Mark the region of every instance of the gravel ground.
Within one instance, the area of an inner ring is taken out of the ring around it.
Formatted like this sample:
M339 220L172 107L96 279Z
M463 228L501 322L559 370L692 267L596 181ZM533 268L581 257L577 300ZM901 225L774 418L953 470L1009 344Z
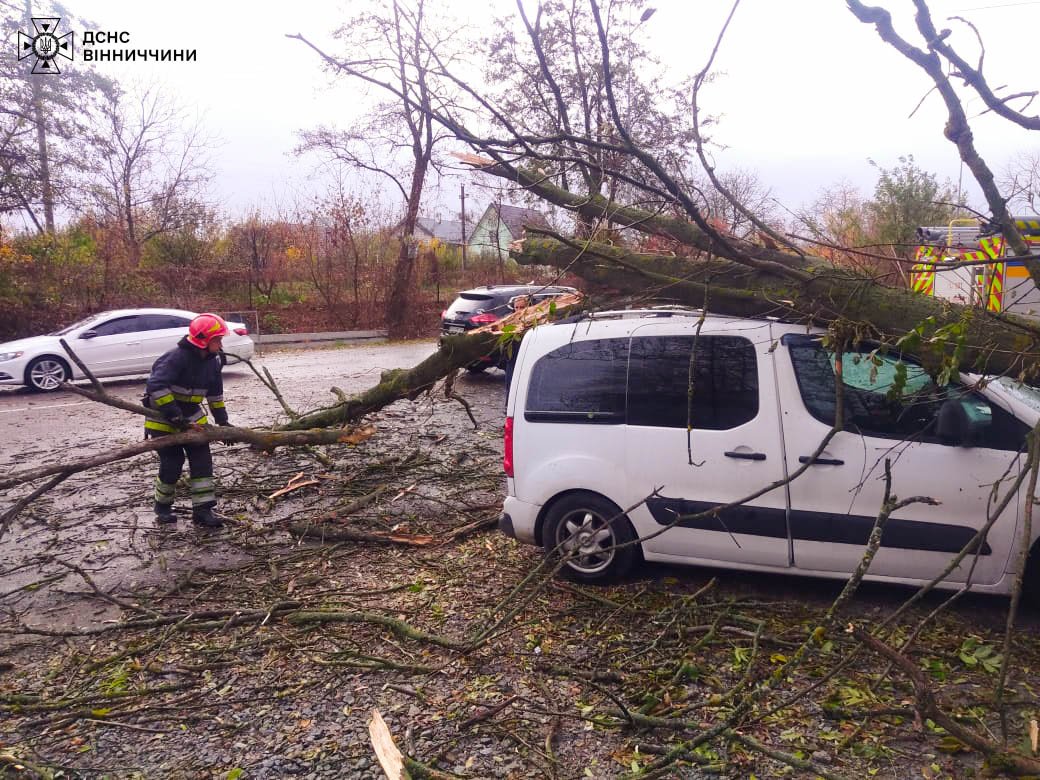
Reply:
M477 778L751 777L801 776L962 778L982 771L982 757L931 723L915 723L907 681L837 630L814 643L803 664L782 674L775 694L760 686L793 655L841 587L837 583L647 566L626 582L594 590L530 576L541 556L487 529L500 505L502 373L461 377L455 388L471 403L478 426L441 393L392 405L373 418L377 435L356 446L264 455L243 447L215 448L224 510L233 520L224 532L199 532L183 520L173 532L155 529L148 510L153 455L74 477L31 506L0 543L0 648L0 776L50 776L133 778L381 778L367 729L372 709L380 711L400 749L438 772ZM1006 602L970 596L931 621L909 656L944 693L949 708L982 734L1000 732L990 704ZM76 398L1 392L0 413L7 441L0 467L9 469L96 452L139 439L139 424L120 411L79 404ZM428 341L402 345L278 352L264 358L290 404L301 410L330 402L331 384L349 393L376 383L380 369L415 364L434 348ZM1037 615L1028 613L1019 635L1012 672L1010 740L1019 745L1037 712ZM250 373L240 368L228 371L226 393L234 423L260 426L278 417L280 406ZM908 592L867 585L842 619L866 625L892 612ZM737 733L691 746L690 737L724 719L757 685L761 702ZM396 535L396 544L317 541L288 532L320 521L323 529ZM894 636L904 638L943 599L931 596L898 623ZM794 692L803 697L776 715L761 715ZM314 483L270 499L299 474ZM128 399L141 391L140 380L113 384ZM807 759L812 771L791 766Z

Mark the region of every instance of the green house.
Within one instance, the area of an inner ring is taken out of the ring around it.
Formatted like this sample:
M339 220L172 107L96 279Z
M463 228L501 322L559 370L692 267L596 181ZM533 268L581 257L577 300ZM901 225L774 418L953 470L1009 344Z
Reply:
M496 257L503 262L508 258L509 243L522 237L525 225L548 228L549 225L544 215L536 210L497 203L491 203L472 229L467 243L468 251L471 255Z

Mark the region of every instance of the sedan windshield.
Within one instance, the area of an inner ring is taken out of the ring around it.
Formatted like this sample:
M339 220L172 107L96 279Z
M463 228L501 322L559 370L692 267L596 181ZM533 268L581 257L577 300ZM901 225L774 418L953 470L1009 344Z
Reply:
M94 314L96 315L91 315L57 331L47 334L51 336L61 336L66 335L76 329L86 325L98 319L100 315Z

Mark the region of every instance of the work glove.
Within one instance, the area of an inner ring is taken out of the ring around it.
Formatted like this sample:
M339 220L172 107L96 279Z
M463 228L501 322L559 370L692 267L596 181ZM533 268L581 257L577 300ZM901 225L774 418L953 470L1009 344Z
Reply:
M176 402L173 402L159 407L161 413L171 425L182 427L187 424L187 420Z

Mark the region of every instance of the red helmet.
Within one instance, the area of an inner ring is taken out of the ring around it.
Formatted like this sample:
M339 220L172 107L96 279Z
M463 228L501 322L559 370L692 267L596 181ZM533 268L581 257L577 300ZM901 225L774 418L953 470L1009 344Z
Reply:
M227 334L229 330L224 320L217 315L210 313L204 313L195 317L189 325L187 340L193 345L202 349L207 349L211 340L218 337L222 337Z

